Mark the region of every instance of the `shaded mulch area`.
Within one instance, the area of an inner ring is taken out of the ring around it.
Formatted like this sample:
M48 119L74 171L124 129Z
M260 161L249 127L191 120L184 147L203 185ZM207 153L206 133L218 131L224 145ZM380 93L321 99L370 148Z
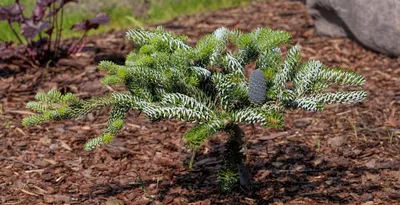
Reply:
M293 35L292 44L301 47L303 60L318 59L328 66L348 68L363 74L367 80L366 89L369 94L367 101L354 105L334 105L319 114L296 110L286 113L286 124L284 130L272 130L257 126L243 126L247 137L247 158L254 183L252 190L235 189L233 193L224 195L219 192L216 172L222 165L222 153L226 135L219 134L208 141L197 153L193 171L187 169L191 151L184 146L183 134L192 124L173 121L151 122L134 110L129 113L125 128L114 143L89 152L83 151L83 145L87 139L101 134L107 120L108 109L100 110L78 120L50 123L28 128L21 126L20 119L30 113L24 108L27 101L34 99L35 93L55 88L63 92L73 92L84 98L103 94L117 88L103 87L99 80L106 75L95 68L99 60L108 59L120 62L133 46L123 40L124 32L115 32L92 37L83 52L73 58L62 59L57 67L39 70L29 69L14 63L0 63L0 96L1 100L0 131L0 203L5 204L161 204L363 204L399 204L400 197L400 59L386 57L363 48L351 40L316 36L311 19L302 3L290 1L256 3L244 8L229 9L178 18L164 24L168 31L189 35L191 45L202 36L222 26L247 31L260 27L287 30Z

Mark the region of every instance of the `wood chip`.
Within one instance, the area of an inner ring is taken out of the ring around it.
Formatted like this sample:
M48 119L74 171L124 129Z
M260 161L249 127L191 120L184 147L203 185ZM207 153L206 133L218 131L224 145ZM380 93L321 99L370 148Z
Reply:
M61 146L69 151L72 151L72 148L67 144L63 141L61 141Z
M20 189L21 191L29 195L34 196L40 196L38 194L31 192L28 191L23 189Z

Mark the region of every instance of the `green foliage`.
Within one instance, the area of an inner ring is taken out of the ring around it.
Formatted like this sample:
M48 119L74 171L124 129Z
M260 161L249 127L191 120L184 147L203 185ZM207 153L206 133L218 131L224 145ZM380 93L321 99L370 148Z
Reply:
M233 188L235 184L239 181L239 176L237 172L233 172L232 170L228 169L224 169L219 172L218 178L221 183L221 191L225 192L226 193L230 192Z
M230 7L247 5L246 4L252 1L248 0L200 0L202 1L196 0L151 0L151 8L149 9L148 16L149 19L147 21L153 22L158 22L168 20L183 14L192 14L197 12L201 12L223 8Z
M72 119L105 106L113 106L110 117L103 135L88 141L84 148L90 150L103 143L110 143L122 128L125 115L130 109L137 109L154 121L164 119L176 119L196 123L195 127L187 132L184 136L190 146L196 149L208 138L234 124L249 123L258 123L264 126L279 128L283 126L283 114L285 109L300 108L312 111L321 111L326 104L359 102L366 97L366 92L360 89L353 91L328 92L331 85L336 84L343 87L361 88L366 83L362 76L353 72L328 68L317 61L301 62L300 53L298 47L291 47L283 61L279 47L290 40L290 33L261 28L246 34L221 28L206 36L193 47L185 44L186 36L177 36L159 27L153 31L134 29L127 32L126 37L135 43L135 49L127 56L125 65L118 65L109 61L100 61L99 68L110 74L101 81L107 85L123 84L129 92L117 92L91 99L81 100L72 94L62 94L57 91L50 91L46 94L38 94L35 102L28 102L27 107L39 113L23 119L23 125L35 125L50 121ZM257 75L266 75L262 86L257 86L258 80L250 83L243 69L250 63L256 63ZM260 103L253 103L249 98L250 89L260 89L256 93L266 94ZM237 45L235 50L229 50L227 44ZM226 180L231 180L229 176Z
M185 133L184 137L187 141L191 147L195 148L200 146L207 138L222 130L225 126L223 121L217 120L213 120L196 126L192 129Z
M124 103L119 103L115 105L114 106L110 114L110 116L109 120L107 124L107 127L102 136L92 139L87 142L84 147L85 150L90 150L103 143L108 144L106 143L111 143L114 138L115 135L123 128L123 124L125 116L125 113L131 108Z

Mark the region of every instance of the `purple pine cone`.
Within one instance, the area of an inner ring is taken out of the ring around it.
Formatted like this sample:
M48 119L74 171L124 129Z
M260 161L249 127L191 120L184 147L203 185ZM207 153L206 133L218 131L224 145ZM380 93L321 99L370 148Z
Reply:
M253 103L257 104L261 104L265 102L266 98L266 92L267 86L266 79L263 72L260 70L253 70L250 76L248 91L250 101Z

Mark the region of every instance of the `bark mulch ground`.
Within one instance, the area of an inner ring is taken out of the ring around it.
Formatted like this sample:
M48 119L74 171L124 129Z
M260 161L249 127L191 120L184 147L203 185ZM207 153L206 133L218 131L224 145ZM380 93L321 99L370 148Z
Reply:
M106 123L108 110L101 110L75 121L54 122L34 127L22 127L19 121L30 112L24 106L38 92L55 88L63 92L73 92L84 98L104 94L115 88L103 87L99 81L105 74L96 70L96 62L106 58L122 63L125 55L132 47L131 43L124 42L124 32L115 32L92 37L83 52L73 58L62 59L58 66L45 69L31 69L15 60L11 63L0 62L0 204L106 204L110 205L129 204L194 204L198 205L225 204L400 204L400 60L384 56L365 49L352 40L317 36L311 19L302 3L290 1L256 3L244 8L229 9L178 18L164 24L168 30L188 35L192 44L202 36L221 26L248 31L258 27L268 27L290 31L293 36L292 44L300 46L304 60L317 59L330 66L347 68L362 73L367 79L366 88L369 94L367 101L354 105L334 105L319 114L296 110L286 113L286 127L281 130L272 130L257 126L244 126L247 138L247 158L254 183L252 190L235 189L233 193L224 195L219 192L216 173L222 164L223 145L227 136L220 134L209 140L198 152L193 171L187 169L191 151L184 146L183 134L191 124L173 121L151 122L136 112L130 112L124 129L113 144L88 152L83 150L83 143L91 137L100 135Z

